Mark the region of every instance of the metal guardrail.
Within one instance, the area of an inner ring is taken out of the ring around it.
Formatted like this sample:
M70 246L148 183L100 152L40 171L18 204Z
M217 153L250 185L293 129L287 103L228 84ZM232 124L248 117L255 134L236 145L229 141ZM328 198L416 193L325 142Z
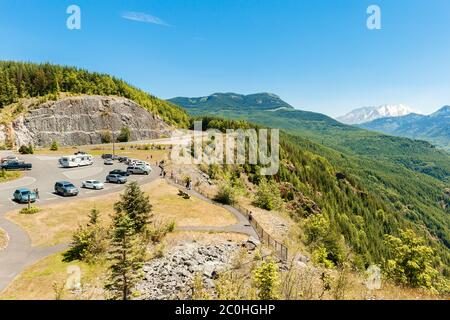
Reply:
M260 238L261 242L264 243L273 249L279 256L282 260L287 261L288 259L288 248L283 244L272 237L269 233L265 231L261 224L251 215L251 211L244 207L238 204L231 206L234 208L247 218L248 221ZM178 179L174 177L166 176L165 177L172 181L176 184L184 188L187 186L182 185ZM197 187L192 186L192 190L193 190L207 198L210 199L208 195L201 190L196 188Z

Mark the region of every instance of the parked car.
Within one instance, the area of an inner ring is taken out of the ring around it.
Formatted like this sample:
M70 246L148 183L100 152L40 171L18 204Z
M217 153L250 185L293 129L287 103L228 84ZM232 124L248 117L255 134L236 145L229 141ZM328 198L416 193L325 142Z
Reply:
M104 184L102 182L95 180L87 180L82 183L82 187L85 188L89 189L100 190L104 188Z
M143 165L138 165L140 166L130 166L127 168L127 172L130 174L143 174L147 175L150 174L151 170L151 168L147 166Z
M19 159L15 156L12 155L8 156L4 158L2 158L1 162L4 163L12 161L19 161Z
M60 181L62 182L56 182L55 185L54 189L57 194L64 196L74 196L78 195L79 191L75 186L75 185L69 182L65 181Z
M30 190L25 188L21 188L16 190L13 195L14 201L21 203L28 203L28 201L33 202L37 201L36 200L36 193L31 191Z
M130 175L127 171L118 169L115 170L111 171L110 170L109 174L117 174L123 176L128 176Z
M86 155L87 153L83 151L78 151L73 154L75 155Z
M118 174L109 174L106 178L106 182L111 183L125 184L127 182L127 178Z
M114 163L114 162L111 158L107 158L105 159L104 160L104 165L113 165Z
M120 163L127 162L129 158L128 157L120 156L119 155L118 160Z
M112 159L113 157L113 155L111 154L102 154L101 158L104 159Z
M32 168L32 164L27 163L20 161L7 161L3 163L2 162L1 168L7 170L31 170Z

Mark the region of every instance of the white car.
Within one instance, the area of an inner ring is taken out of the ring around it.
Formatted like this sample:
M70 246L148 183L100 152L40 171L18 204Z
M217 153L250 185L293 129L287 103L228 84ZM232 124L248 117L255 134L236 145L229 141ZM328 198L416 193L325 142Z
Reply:
M95 180L87 180L82 183L82 187L84 188L91 189L100 190L104 188L104 184L102 182Z
M104 165L113 165L114 163L112 159L110 158L104 160Z

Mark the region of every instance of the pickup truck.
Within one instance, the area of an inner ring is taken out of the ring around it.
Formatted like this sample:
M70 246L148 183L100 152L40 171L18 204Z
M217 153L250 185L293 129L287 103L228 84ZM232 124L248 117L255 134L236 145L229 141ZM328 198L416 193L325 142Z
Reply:
M1 164L1 169L8 170L31 170L32 168L32 164L19 161L9 161Z

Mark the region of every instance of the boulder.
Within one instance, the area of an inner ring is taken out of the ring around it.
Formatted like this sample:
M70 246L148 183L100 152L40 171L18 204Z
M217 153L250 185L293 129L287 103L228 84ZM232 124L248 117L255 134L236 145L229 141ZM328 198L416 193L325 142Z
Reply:
M251 251L255 250L261 243L259 240L253 237L250 237L247 241L243 243L243 246L247 249Z

